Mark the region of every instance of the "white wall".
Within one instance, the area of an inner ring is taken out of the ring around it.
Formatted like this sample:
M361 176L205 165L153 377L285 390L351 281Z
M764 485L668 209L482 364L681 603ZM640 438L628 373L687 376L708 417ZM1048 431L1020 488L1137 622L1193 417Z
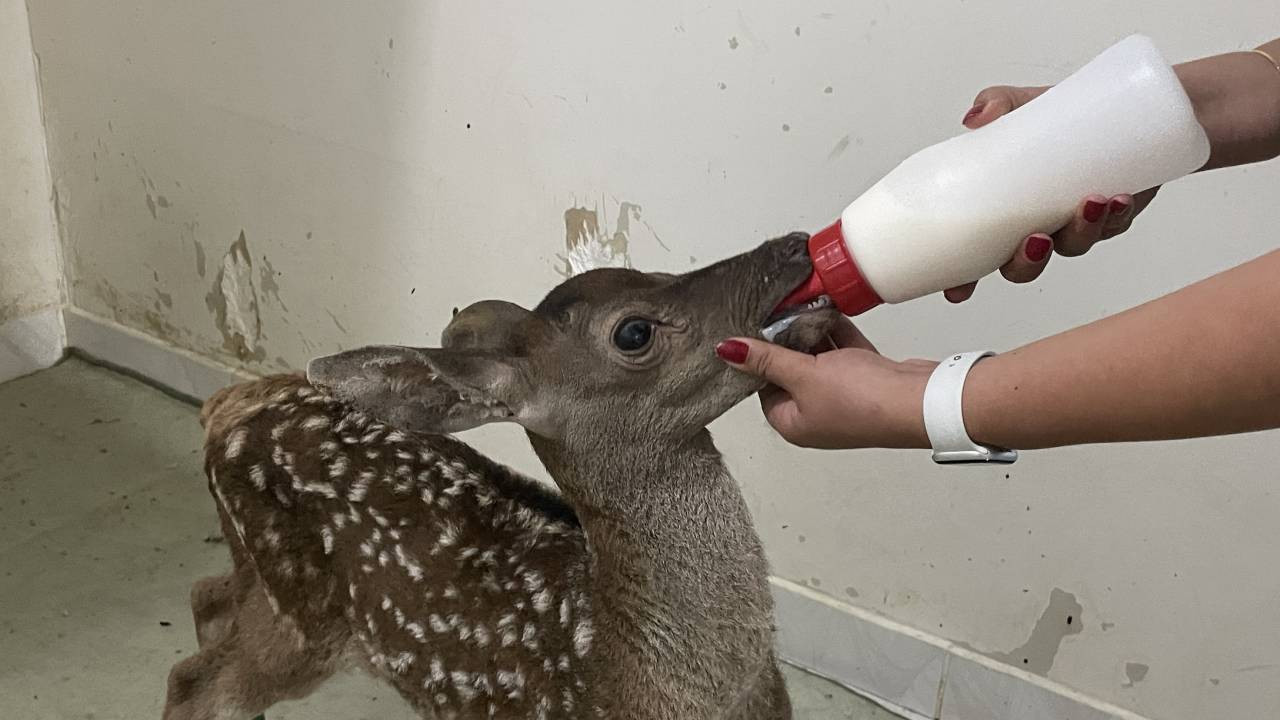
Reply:
M1202 4L1080 2L1071 4L747 2L694 7L681 3L166 2L102 3L43 0L32 8L73 304L202 354L260 371L299 366L310 356L366 342L434 342L454 306L489 296L531 303L556 282L573 208L597 210L611 238L624 216L626 253L637 267L676 271L736 252L785 230L820 228L855 194L913 150L954 133L974 93L986 84L1052 82L1127 32L1143 30L1176 60L1246 46L1280 33L1272 0L1249 0L1225 9ZM779 575L1016 664L1153 718L1264 716L1280 705L1280 582L1274 570L1280 531L1274 434L1171 444L1030 453L1010 470L938 470L920 452L802 452L771 436L755 406L742 406L717 425L721 442L744 485ZM930 356L968 347L1004 348L1118 311L1274 247L1280 165L1201 175L1166 190L1133 232L1077 262L1056 261L1044 281L1020 290L986 281L974 301L956 309L935 298L873 312L862 325L887 353ZM485 430L477 441L528 469L533 463L514 430Z
M4 169L0 185L0 382L52 363L61 353L61 329L57 307L62 299L51 189L37 85L37 76L24 0L0 0L0 168Z

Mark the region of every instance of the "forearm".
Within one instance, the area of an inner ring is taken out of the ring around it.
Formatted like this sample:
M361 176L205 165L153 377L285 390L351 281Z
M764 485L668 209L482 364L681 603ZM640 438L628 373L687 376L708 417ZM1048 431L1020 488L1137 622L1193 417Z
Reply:
M1280 155L1280 71L1260 54L1251 52L1233 52L1180 64L1175 69L1195 108L1197 117L1206 130L1211 142L1211 157L1204 169L1232 166L1267 160ZM1280 39L1276 39L1260 47L1274 58L1280 59Z
M1024 449L1104 442L1158 440L1236 433L1280 427L1280 250L1139 307L976 364L966 383L963 402L966 427L977 442Z

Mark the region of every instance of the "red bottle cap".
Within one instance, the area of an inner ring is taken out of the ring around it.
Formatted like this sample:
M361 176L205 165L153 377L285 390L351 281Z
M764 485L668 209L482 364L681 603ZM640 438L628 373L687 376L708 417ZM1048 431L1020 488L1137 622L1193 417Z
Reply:
M812 236L808 243L808 251L815 271L805 283L786 297L778 307L785 307L803 304L825 293L830 297L837 309L848 316L858 315L884 302L863 276L850 255L843 237L840 219L836 222Z

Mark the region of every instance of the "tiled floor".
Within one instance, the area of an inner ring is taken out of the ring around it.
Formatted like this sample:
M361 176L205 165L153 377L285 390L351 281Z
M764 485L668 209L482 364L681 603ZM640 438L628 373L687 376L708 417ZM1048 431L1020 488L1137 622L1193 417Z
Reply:
M200 468L200 433L194 408L131 379L74 359L50 370L0 386L0 718L105 720L160 717L168 668L195 648L187 598L192 580L227 568L228 561ZM364 675L353 673L336 678L307 700L278 706L267 713L269 720L382 718L393 720L413 717L398 695ZM888 720L895 717L828 682L787 668L797 718L856 720Z

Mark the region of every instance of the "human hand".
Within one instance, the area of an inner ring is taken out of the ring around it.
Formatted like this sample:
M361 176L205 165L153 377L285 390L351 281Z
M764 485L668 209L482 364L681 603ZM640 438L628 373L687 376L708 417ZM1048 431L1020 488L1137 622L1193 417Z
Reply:
M1044 232L1035 233L1024 239L1011 259L999 271L1010 282L1025 283L1034 280L1042 273L1053 253L1070 257L1082 255L1098 242L1122 233L1128 229L1135 216L1151 202L1159 188L1155 188L1133 195L1122 194L1111 197L1095 194L1081 200L1071 221L1051 234ZM984 89L976 97L973 106L965 115L962 122L968 129L977 129L1018 108L1048 90L1048 86L1032 87L994 86ZM977 281L946 290L944 295L951 302L962 302L972 296Z
M786 440L799 446L818 448L923 448L929 446L923 422L923 390L936 363L922 360L894 361L882 356L851 322L844 318L830 337L835 348L815 355L801 353L760 340L740 338L729 339L717 345L717 354L734 368L767 380L771 384L760 392L761 405L769 424Z

